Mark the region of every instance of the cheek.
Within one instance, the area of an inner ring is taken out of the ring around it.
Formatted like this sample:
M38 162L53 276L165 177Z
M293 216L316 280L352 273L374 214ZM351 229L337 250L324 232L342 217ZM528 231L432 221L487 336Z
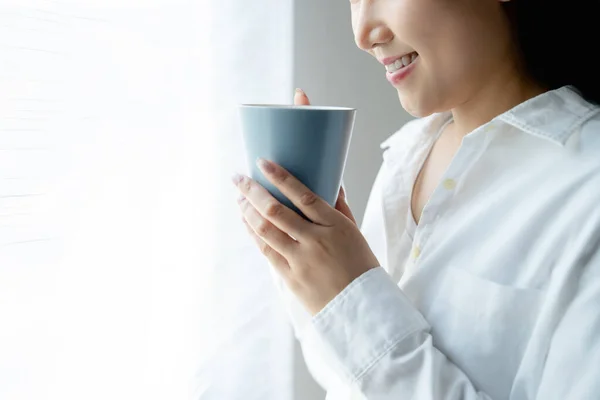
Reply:
M407 80L404 85L398 88L398 94L402 107L411 115L417 117L424 117L436 112L446 111L462 101L469 88L469 82L468 61L454 53L435 53L435 56L427 57L426 51L420 65L414 70L414 75Z
M497 58L486 47L487 41L476 34L477 30L457 24L453 25L447 21L435 21L436 23L420 29L421 36L415 39L415 48L421 56L421 62L412 82L408 83L406 90L399 90L399 96L402 104L411 115L420 116L425 116L435 112L446 111L465 101L473 90L488 77L496 63L490 60Z
M424 58L425 64L424 72L427 76L427 86L431 92L437 92L440 99L444 99L444 105L455 106L456 102L460 102L465 95L479 85L485 82L488 78L501 63L494 47L490 42L482 39L482 34L476 31L456 27L452 32L444 36L440 36L438 41L429 47Z
M464 83L463 79L476 80L484 74L489 74L505 61L506 51L506 44L504 38L507 34L501 25L501 15L484 1L476 0L453 0L451 6L447 0L423 0L427 3L437 3L435 9L429 10L430 14L429 22L423 30L419 39L423 54L429 70L442 80L456 80L460 83ZM468 8L471 12L464 12Z
M443 26L448 24L448 10L442 4L447 0L397 0L394 7L390 7L387 14L391 20L394 31L396 31L399 41L415 48L426 46L430 42L436 40L441 33L440 30L445 30Z
M464 83L462 80L469 76L473 73L473 68L477 63L477 54L472 52L472 48L467 45L456 45L457 42L449 43L445 46L444 40L440 40L439 46L433 46L427 50L423 58L424 71L434 83L437 81L436 85L441 85L445 86L455 82L459 84ZM448 41L452 40L448 37Z

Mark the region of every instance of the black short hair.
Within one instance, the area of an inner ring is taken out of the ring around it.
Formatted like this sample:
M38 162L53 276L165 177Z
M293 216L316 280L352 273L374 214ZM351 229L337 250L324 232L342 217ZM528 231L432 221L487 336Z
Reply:
M595 104L600 104L600 64L596 61L600 55L600 0L512 0L502 4L512 25L513 33L525 71L535 81L550 90L567 85L573 85L585 99Z

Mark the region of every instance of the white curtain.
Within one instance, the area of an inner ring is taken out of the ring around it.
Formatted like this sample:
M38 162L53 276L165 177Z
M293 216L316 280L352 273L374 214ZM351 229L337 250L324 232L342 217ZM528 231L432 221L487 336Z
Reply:
M292 66L293 0L264 0L252 2L245 0L229 0L221 2L213 2L211 47L206 59L215 64L212 99L214 131L217 142L215 167L211 169L219 183L212 188L206 188L205 196L214 198L220 207L214 235L218 252L208 281L212 282L210 333L215 336L205 342L214 347L204 350L206 357L201 363L193 382L194 399L260 400L265 399L292 400L293 338L284 310L278 302L277 294L268 270L269 266L243 228L235 200L239 194L229 181L234 171L247 173L249 160L245 160L236 103L291 103L293 97ZM231 213L230 204L237 209Z
M193 0L0 0L0 399L292 399L292 336L271 284L268 265L244 233L235 201L236 193L228 178L233 172L246 170L235 104L239 102L289 102L292 96L291 1Z

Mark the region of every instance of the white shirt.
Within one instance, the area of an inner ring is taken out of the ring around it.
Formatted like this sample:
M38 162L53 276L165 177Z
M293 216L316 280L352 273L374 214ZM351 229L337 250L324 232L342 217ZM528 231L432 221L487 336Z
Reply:
M312 376L328 391L327 400L367 399L371 400L530 399L600 399L600 109L583 100L572 87L564 87L527 100L465 136L455 156L429 200L411 240L406 228L411 192L417 174L450 113L443 113L410 122L383 143L383 161L370 195L361 229L382 266L362 274L312 319L271 268Z

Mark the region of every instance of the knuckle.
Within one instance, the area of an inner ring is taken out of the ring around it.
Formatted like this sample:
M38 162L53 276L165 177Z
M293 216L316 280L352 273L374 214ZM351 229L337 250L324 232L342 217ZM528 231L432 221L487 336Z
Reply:
M330 253L330 249L332 240L331 236L327 233L326 233L319 235L315 238L313 243L312 244L317 251L321 252Z
M243 215L249 215L249 209L250 205L249 201L245 200L240 204L241 211L242 210Z
M271 218L280 216L281 215L283 211L283 207L280 203L276 202L270 202L266 207L265 212L266 216Z
M276 175L276 179L279 184L285 183L288 179L290 175L288 172L284 171L279 171Z
M241 189L246 193L252 188L252 184L251 180L247 179L248 178L243 178L240 184Z
M260 250L263 255L268 257L271 255L272 249L269 245L263 242L260 246Z
M270 224L268 221L264 220L261 221L261 222L257 224L256 231L259 236L266 236L270 231Z
M351 224L345 223L347 224L340 224L340 228L338 231L340 236L346 238L350 238L354 237L354 231L355 233L354 226L350 223ZM345 222L349 222L346 220L342 221Z
M303 193L300 198L301 204L305 206L311 206L315 204L317 200L317 195L312 192L308 191L304 193Z
M318 237L315 242L316 246L321 249L326 250L328 249L328 238Z

